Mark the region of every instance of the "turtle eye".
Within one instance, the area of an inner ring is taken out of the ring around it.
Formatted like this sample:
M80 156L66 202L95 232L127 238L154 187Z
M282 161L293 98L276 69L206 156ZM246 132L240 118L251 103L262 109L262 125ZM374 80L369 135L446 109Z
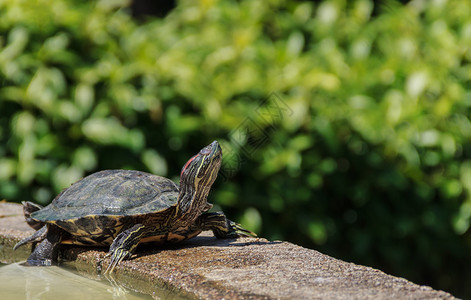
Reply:
M209 146L207 146L201 150L200 153L200 154L205 155L209 155L211 152L211 147Z

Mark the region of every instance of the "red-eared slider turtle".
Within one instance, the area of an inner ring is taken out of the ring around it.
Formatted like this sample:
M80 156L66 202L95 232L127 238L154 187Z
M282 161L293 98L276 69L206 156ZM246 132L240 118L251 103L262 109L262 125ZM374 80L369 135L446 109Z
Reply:
M34 234L15 245L14 250L25 243L40 242L27 260L28 265L48 266L57 259L58 247L61 243L70 243L79 245L110 246L107 256L112 258L106 272L112 272L115 266L124 259L130 258L137 245L146 242L178 242L194 237L204 230L212 230L216 238L231 238L239 236L256 236L251 232L244 229L239 225L227 219L222 212L206 212L213 206L206 201L211 186L216 178L221 164L222 152L218 142L214 141L189 160L180 173L180 188L170 179L138 171L124 170L109 170L97 172L82 179L63 191L47 206L43 208L30 202L23 203L26 220L30 226L38 230Z

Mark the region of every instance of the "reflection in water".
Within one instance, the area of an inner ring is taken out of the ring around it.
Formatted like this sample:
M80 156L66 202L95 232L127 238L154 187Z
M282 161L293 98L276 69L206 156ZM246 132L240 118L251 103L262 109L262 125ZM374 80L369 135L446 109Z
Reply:
M100 281L91 280L59 267L26 267L18 263L14 264L6 265L0 267L0 297L3 299L10 299L14 300L19 299L31 300L35 299L65 299L69 300L82 299L118 299L122 300L147 299L151 299L149 295L138 294L127 290L117 285L112 286Z

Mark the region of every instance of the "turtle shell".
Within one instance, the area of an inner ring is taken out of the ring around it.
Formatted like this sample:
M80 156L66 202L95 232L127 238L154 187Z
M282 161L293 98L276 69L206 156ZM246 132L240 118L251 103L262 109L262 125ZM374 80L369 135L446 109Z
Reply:
M109 245L123 226L129 227L145 219L146 215L153 214L152 220L157 223L164 223L169 217L167 210L176 206L179 192L177 185L169 179L144 172L128 170L105 170L90 175L78 181L58 195L51 204L31 214L31 218L38 221L57 225L73 236L72 243L83 244ZM163 224L151 224L158 227Z

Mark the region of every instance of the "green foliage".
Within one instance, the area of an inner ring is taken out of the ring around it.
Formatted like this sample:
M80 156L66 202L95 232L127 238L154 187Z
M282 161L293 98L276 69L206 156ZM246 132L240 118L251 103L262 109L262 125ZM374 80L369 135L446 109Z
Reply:
M471 159L470 85L471 71L471 5L467 0L445 1L412 1L408 6L384 5L378 8L370 0L309 2L261 1L182 1L166 18L137 23L120 1L69 1L61 0L0 1L0 197L11 201L32 200L45 205L63 188L85 175L105 168L133 168L177 179L184 161L215 138L224 146L224 166L210 199L235 219L268 238L291 240L344 259L381 268L386 271L463 296L470 296L471 265Z

